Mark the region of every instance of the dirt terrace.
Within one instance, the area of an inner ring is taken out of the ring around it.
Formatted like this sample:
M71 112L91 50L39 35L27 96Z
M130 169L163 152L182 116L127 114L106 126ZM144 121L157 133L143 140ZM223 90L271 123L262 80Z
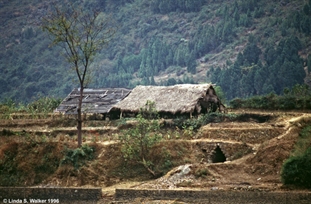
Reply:
M187 164L174 168L164 176L154 180L138 181L132 180L116 180L107 182L107 178L101 178L106 182L96 182L94 179L99 172L103 174L108 171L99 171L95 167L88 170L93 176L85 176L90 179L90 182L79 183L83 186L101 186L103 190L103 200L113 202L113 196L116 188L147 189L172 189L181 190L185 189L204 190L254 191L280 191L289 190L283 188L280 178L280 174L282 163L288 158L299 135L300 129L311 121L311 114L302 112L271 112L243 111L239 110L230 113L244 114L245 117L235 122L227 121L216 123L211 123L201 128L192 138L176 140L175 146L180 142L188 142L191 150ZM40 136L47 135L51 141L62 142L68 142L75 141L73 135L75 135L75 121L62 120L67 122L66 123L51 117L43 119L22 119L24 118L1 120L0 131L5 132L23 132L34 133L40 140ZM101 146L98 158L109 159L103 156L107 152L106 147L116 144L115 136L120 130L132 126L124 124L119 127L115 121L102 121L90 120L85 123L84 133L88 135L84 138L85 142L96 142ZM78 179L69 180L62 182L58 177L48 179L53 185L57 183L60 185L74 186L79 185ZM221 152L225 161L214 159L217 151ZM10 137L2 137L3 142ZM170 140L172 144L175 142Z

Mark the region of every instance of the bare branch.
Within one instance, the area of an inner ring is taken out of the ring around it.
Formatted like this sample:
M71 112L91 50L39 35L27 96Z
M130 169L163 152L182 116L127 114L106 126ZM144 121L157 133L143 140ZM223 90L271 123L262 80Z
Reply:
M67 7L57 7L43 19L42 29L50 34L53 40L51 45L60 45L64 50L65 58L75 71L80 84L80 98L78 106L78 143L81 147L81 132L82 124L81 109L83 90L86 86L86 84L89 80L90 76L90 65L97 52L107 44L115 32L114 26L110 26L108 21L112 19L106 19L102 13L93 11L86 11L80 8L76 8L71 4Z

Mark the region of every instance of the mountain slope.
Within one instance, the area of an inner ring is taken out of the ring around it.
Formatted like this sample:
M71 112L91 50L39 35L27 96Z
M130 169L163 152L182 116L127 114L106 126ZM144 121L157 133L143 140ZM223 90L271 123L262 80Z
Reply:
M113 40L97 55L93 64L94 69L91 87L133 87L138 84L169 85L177 83L193 83L212 82L220 85L229 99L273 92L281 94L285 87L290 87L297 83L303 83L305 76L304 66L311 70L310 44L311 22L310 1L289 1L273 2L266 0L257 1L253 0L236 1L222 0L202 0L193 2L189 0L172 1L156 0L122 0L114 1L110 0L100 1L93 0L88 2L72 1L75 5L83 5L85 10L95 8L110 15L119 29ZM57 47L49 47L50 39L40 28L41 18L46 14L53 4L61 6L61 1L47 1L29 0L21 2L16 0L3 0L0 5L1 24L0 59L0 69L3 74L0 78L0 100L11 98L17 101L26 102L33 100L39 96L46 96L63 97L77 86L74 75L61 55L61 49Z

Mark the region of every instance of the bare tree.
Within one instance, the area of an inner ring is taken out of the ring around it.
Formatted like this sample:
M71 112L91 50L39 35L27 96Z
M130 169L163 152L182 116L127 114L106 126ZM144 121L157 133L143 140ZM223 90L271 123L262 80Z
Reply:
M65 59L70 63L72 69L75 72L79 82L79 100L77 110L77 121L78 147L81 147L82 143L82 125L83 121L82 114L82 108L83 92L90 79L90 65L98 51L102 49L104 45L106 45L114 34L116 27L112 23L111 19L105 17L103 13L94 11L82 10L82 8L77 8L72 5L65 7L54 7L53 11L43 18L42 25L43 30L49 33L53 40L52 45L60 45L64 50Z

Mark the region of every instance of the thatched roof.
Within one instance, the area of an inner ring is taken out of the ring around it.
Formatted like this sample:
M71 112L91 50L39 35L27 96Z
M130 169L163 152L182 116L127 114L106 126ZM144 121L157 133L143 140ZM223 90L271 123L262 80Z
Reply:
M112 107L124 98L129 94L131 90L123 88L106 88L102 89L84 89L82 104L82 113L108 113ZM55 112L61 112L67 114L77 114L77 110L78 102L80 94L79 89L74 89L61 103Z
M147 101L155 102L156 110L159 112L169 112L173 114L180 113L190 113L194 112L199 105L199 100L206 96L208 94L208 90L212 89L213 93L215 92L211 84L179 84L181 85L167 86L138 86L132 90L130 94L124 99L118 103L113 106L114 109L118 109L122 112L138 112L143 106L144 108Z

